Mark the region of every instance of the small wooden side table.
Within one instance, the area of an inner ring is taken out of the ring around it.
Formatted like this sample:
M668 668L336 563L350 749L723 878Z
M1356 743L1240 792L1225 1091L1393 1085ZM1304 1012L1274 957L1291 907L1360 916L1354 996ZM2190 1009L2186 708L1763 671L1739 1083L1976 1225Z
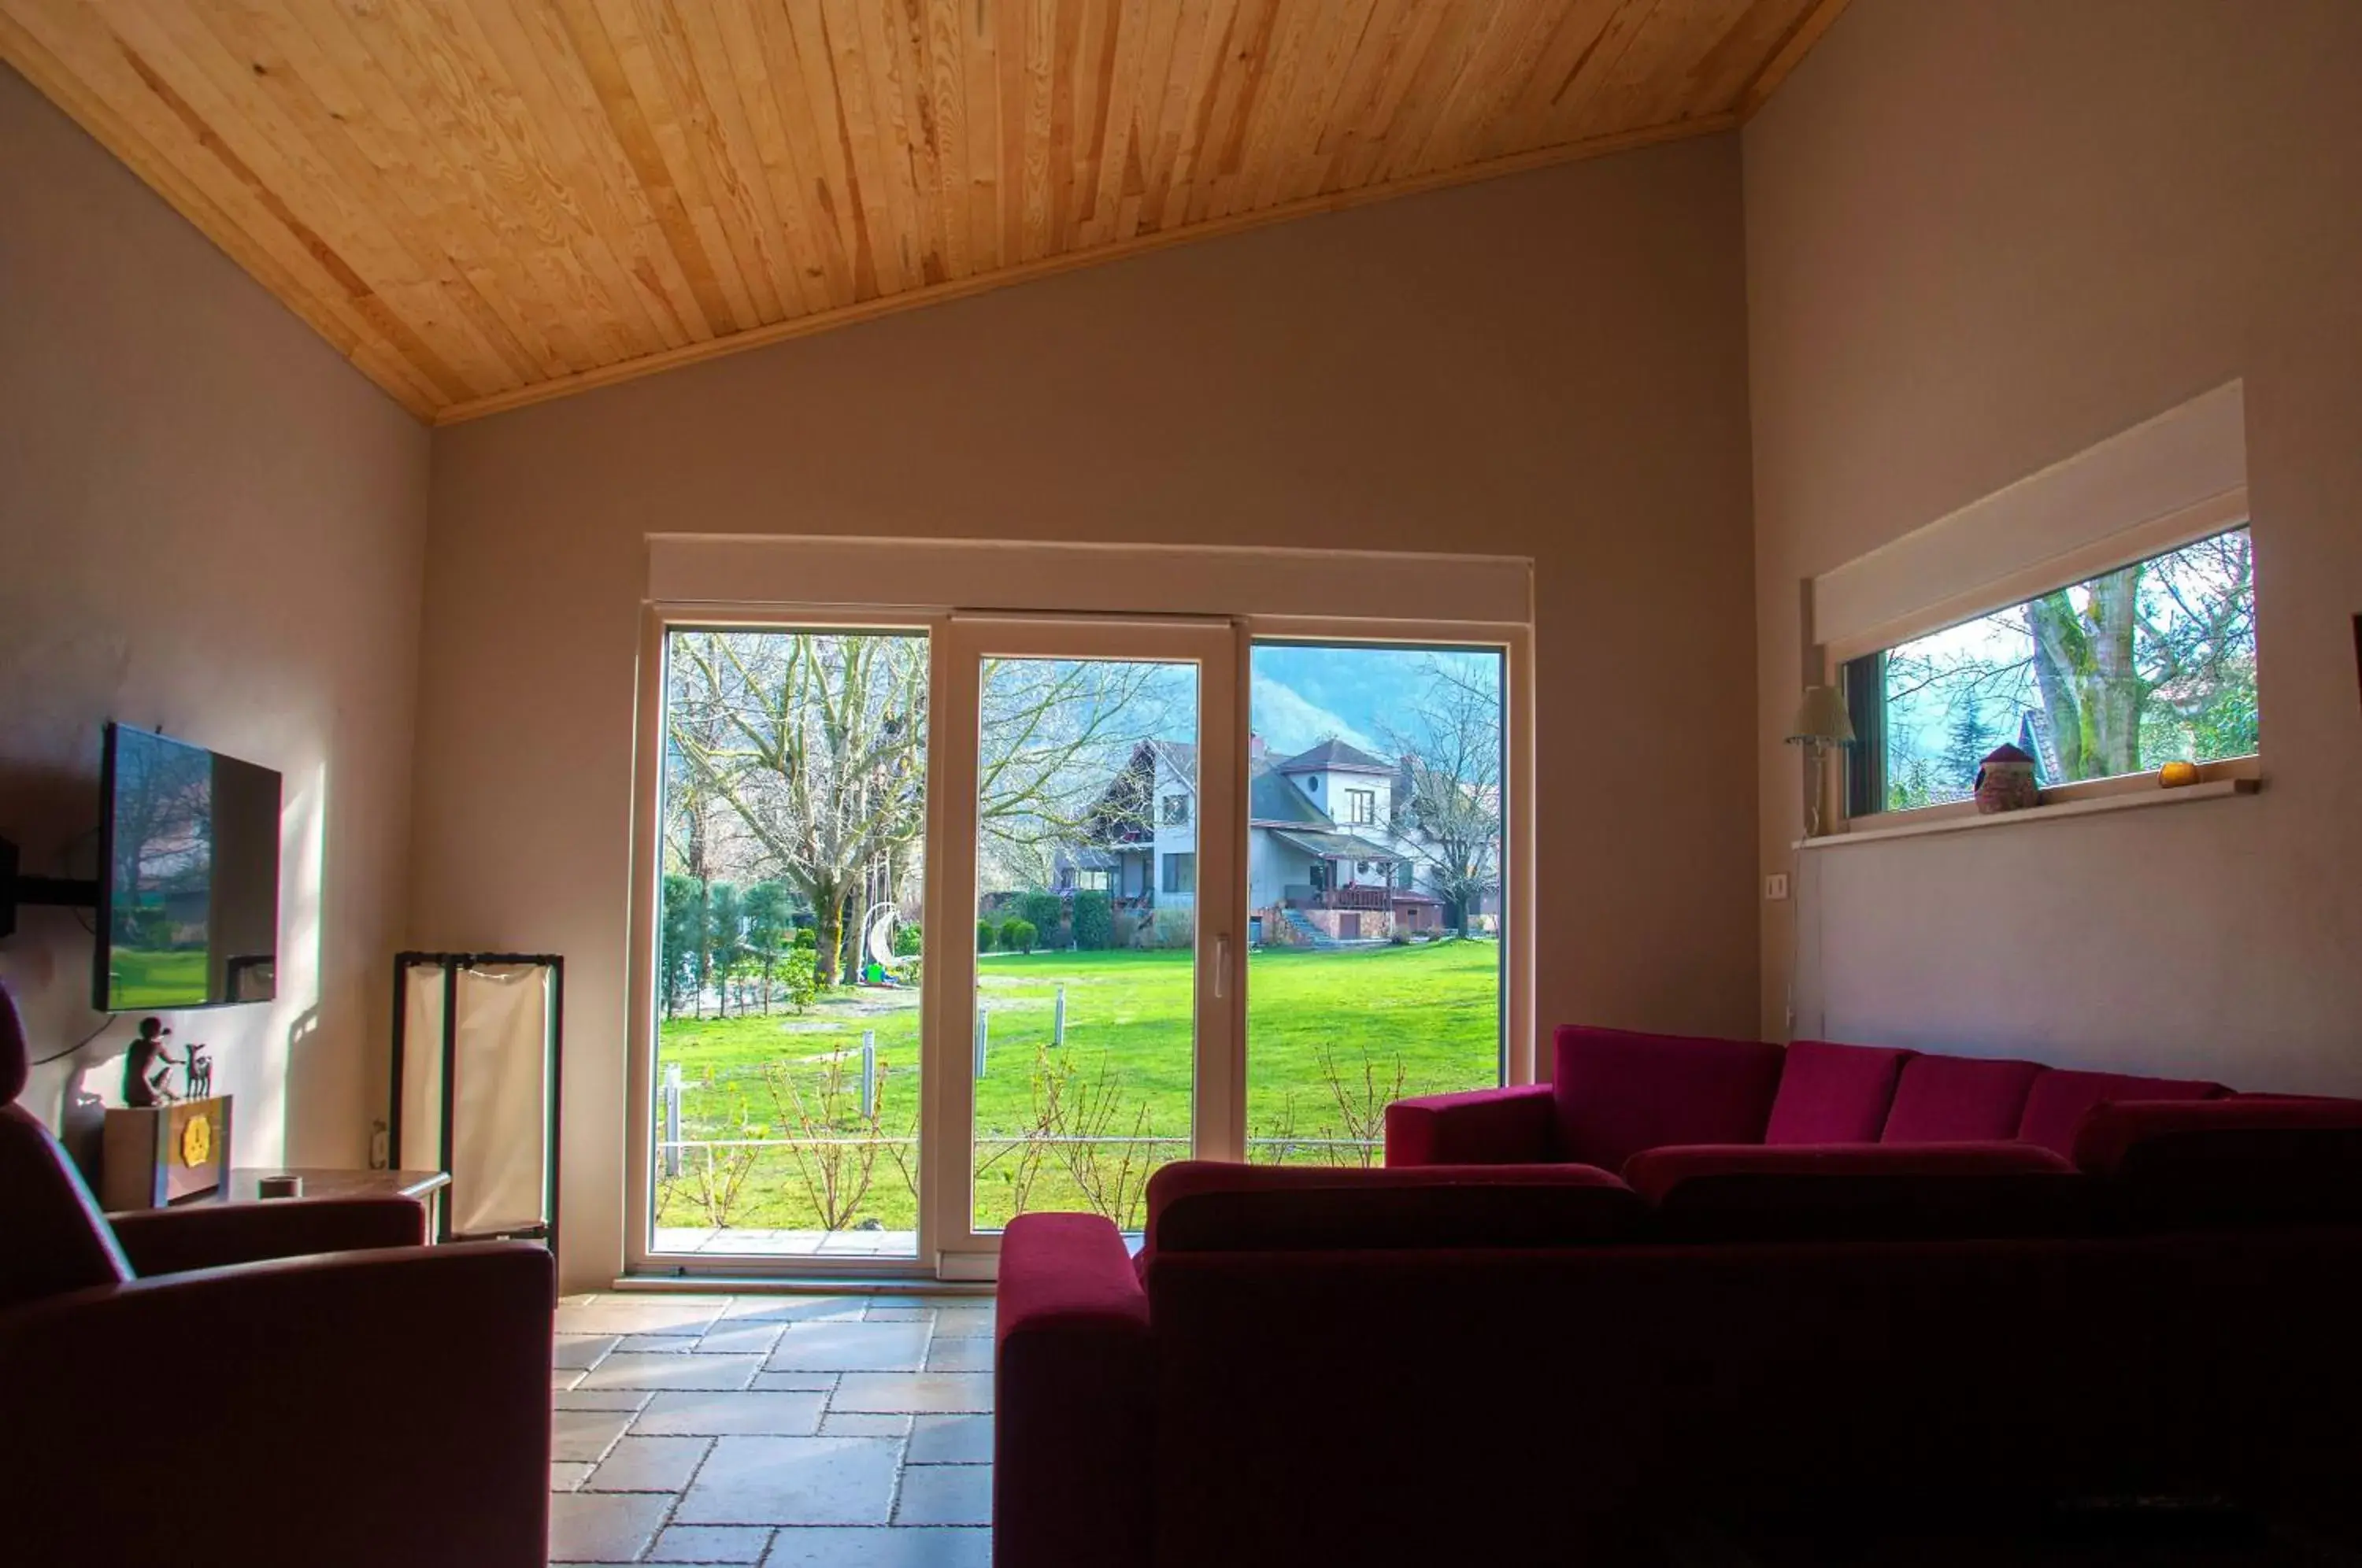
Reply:
M427 1237L436 1236L441 1191L450 1184L447 1172L414 1170L359 1170L311 1167L233 1167L216 1195L190 1200L189 1207L208 1203L248 1204L283 1201L260 1198L258 1189L261 1177L290 1175L303 1178L304 1198L400 1196L418 1200L427 1209Z

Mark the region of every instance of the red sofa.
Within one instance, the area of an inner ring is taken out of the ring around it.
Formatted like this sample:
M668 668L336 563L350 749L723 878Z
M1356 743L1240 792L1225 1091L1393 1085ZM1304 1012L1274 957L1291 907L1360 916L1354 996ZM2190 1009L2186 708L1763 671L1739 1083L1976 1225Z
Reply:
M1178 1165L1157 1173L1137 1260L1111 1224L1089 1215L1021 1216L1007 1231L1000 1263L994 1553L999 1566L1614 1561L1666 1515L1753 1509L1984 1508L2069 1496L2220 1493L2257 1502L2338 1495L2362 1453L2362 1102L2235 1096L2220 1086L1816 1043L1782 1046L1562 1029L1553 1084L1401 1102L1388 1113L1386 1168L1374 1171Z

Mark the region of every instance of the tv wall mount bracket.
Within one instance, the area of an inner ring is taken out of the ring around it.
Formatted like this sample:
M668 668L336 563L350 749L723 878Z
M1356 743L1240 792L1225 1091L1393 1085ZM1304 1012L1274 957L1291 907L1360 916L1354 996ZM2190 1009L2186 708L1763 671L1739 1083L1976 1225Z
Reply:
M0 939L15 934L17 911L20 905L95 909L99 900L99 885L97 879L28 876L20 873L20 850L15 842L0 838Z

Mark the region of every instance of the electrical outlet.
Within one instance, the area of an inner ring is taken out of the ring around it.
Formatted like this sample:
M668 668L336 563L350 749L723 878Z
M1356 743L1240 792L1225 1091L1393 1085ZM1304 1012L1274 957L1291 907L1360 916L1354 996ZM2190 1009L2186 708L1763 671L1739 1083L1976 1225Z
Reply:
M1768 900L1775 901L1785 900L1789 896L1789 877L1783 873L1768 874L1765 882L1765 896Z

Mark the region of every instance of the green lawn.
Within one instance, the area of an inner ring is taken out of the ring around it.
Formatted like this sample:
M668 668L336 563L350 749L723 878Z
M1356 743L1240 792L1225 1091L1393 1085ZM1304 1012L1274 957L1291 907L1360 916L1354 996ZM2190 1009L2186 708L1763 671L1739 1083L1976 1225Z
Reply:
M190 1006L193 999L204 999L207 984L207 953L203 950L146 950L116 947L110 957L110 999L114 1010Z
M1019 1209L1097 1208L1135 1222L1139 1183L1151 1165L1187 1155L1192 1083L1190 956L1182 951L984 955L978 982L989 1020L987 1074L977 1082L978 1220L997 1225ZM915 1151L819 1146L811 1138L863 1134L858 1101L860 1036L874 1031L882 1088L877 1132L908 1138L915 1126L918 1095L918 995L849 988L800 1015L668 1021L660 1028L658 1080L668 1065L682 1066L684 1138L788 1140L799 1147L684 1154L683 1176L660 1184L659 1224L816 1227L832 1186L840 1224L874 1218L893 1230L915 1224ZM1304 1141L1372 1136L1387 1099L1496 1082L1499 948L1493 942L1459 942L1334 951L1265 950L1249 957L1249 1137ZM1253 1157L1360 1163L1357 1150L1264 1143ZM1108 1140L1095 1144L1017 1143L1029 1132ZM1051 1048L1056 996L1063 983L1067 1003L1064 1049Z

